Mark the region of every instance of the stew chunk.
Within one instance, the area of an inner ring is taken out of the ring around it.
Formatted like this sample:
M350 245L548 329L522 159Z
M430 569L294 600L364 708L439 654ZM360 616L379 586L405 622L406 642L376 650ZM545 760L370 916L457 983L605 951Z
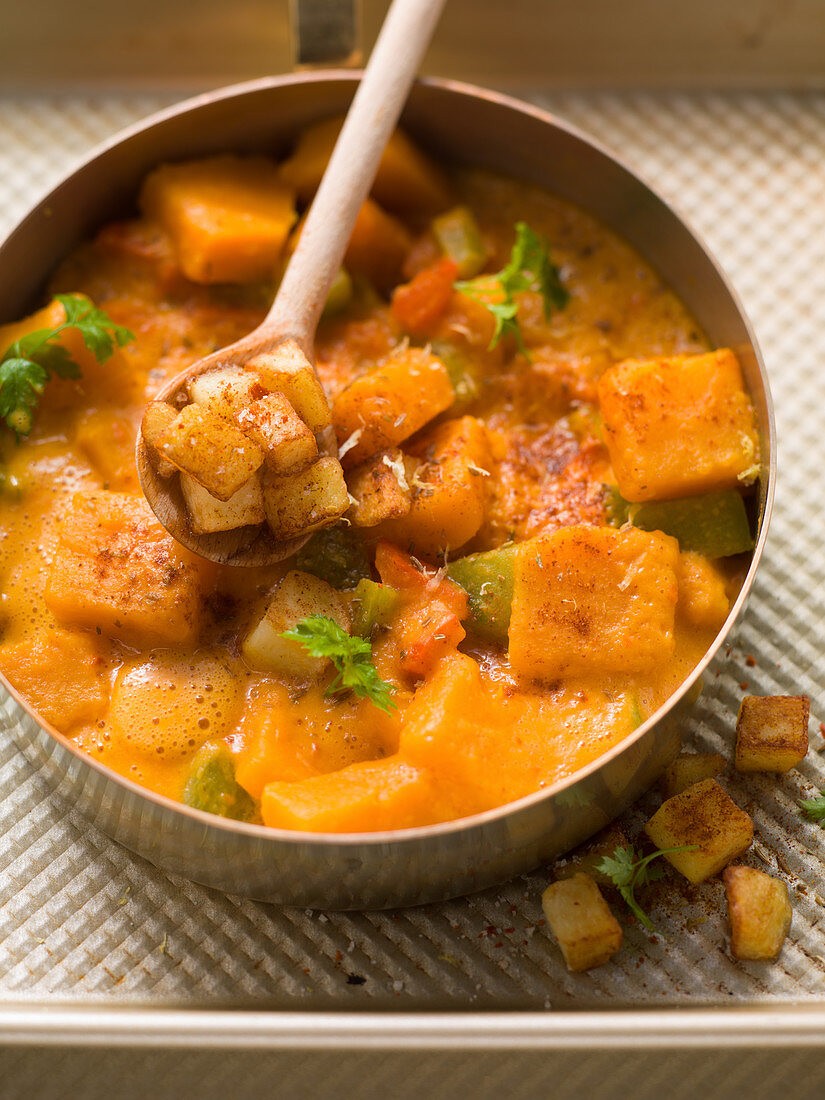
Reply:
M754 412L743 386L739 362L728 348L704 354L645 360L626 360L609 369L600 380L598 390L608 452L622 497L633 502L667 499L737 488L756 480L759 458Z
M666 659L674 650L674 623L677 592L678 542L669 536L635 530L571 526L523 544L516 551L509 649L512 668L521 677L547 680L570 674L597 672L647 672Z
M95 630L137 646L164 645L192 645L198 639L201 623L201 603L214 569L210 564L188 552L172 539L155 519L143 497L104 491L77 492L63 521L45 592L45 603L61 622Z

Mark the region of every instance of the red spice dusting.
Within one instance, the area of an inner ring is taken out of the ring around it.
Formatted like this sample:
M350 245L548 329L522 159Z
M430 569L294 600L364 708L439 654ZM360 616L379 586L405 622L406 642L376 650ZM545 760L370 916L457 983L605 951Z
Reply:
M739 688L744 691L748 689L749 687L749 683L748 681L744 681L739 683Z
M745 664L749 667L756 667L757 663L756 658L752 655L747 655Z
M819 725L819 729L820 733L824 738L825 736L825 722L820 722Z

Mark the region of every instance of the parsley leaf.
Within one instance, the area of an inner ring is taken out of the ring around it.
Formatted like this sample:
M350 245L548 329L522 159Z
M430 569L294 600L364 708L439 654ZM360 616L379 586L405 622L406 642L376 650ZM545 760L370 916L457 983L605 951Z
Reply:
M372 661L372 648L369 641L359 636L351 636L330 618L318 615L311 615L302 620L289 630L283 633L283 637L299 642L312 656L330 658L338 673L325 692L327 696L350 689L356 696L367 698L382 710L389 712L396 707L390 695L396 690L394 685L381 679Z
M802 814L811 821L819 824L821 828L825 828L825 792L822 792L818 797L810 799L803 799L799 800L799 804Z
M562 310L569 301L569 294L561 280L558 268L551 261L548 241L523 222L516 224L516 238L508 263L498 274L467 281L457 281L454 288L482 303L495 318L496 324L489 348L493 348L505 335L514 335L521 353L526 353L517 319L517 304L513 295L518 292L531 290L541 293L545 318L549 317L552 309Z
M644 857L639 857L632 845L627 847L617 847L612 856L604 856L597 866L597 870L609 878L617 888L631 911L645 928L651 931L656 931L654 924L641 908L635 898L635 889L661 879L664 875L663 869L657 866L651 867L651 862L661 856L669 853L696 849L697 845L689 845L657 850Z
M87 348L101 364L110 358L116 345L122 346L133 340L134 336L129 330L114 323L108 315L81 295L57 295L56 299L64 309L65 321L52 329L40 329L26 334L12 344L0 358L0 415L18 436L27 435L31 429L34 413L49 377L55 375L65 378L80 377L80 368L64 345L56 342L64 330L73 329L79 332Z

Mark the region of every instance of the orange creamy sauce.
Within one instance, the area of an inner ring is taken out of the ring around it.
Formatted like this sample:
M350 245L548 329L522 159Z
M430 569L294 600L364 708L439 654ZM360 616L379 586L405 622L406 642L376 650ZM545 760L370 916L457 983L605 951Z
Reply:
M0 569L3 597L0 666L13 685L53 724L95 758L146 787L180 801L191 758L203 741L224 738L234 755L238 781L261 805L264 822L344 830L411 826L454 818L512 800L574 772L616 744L671 694L705 651L718 627L692 625L677 607L674 653L648 674L576 679L535 686L516 683L505 654L470 638L444 658L424 681L399 673L399 638L393 629L374 644L378 672L399 686L392 715L352 696L325 698L323 686L283 681L245 667L238 643L291 563L268 569L203 568L205 603L194 646L137 649L110 632L61 623L43 602L59 525L76 490L96 488L139 495L133 457L135 436L145 403L181 368L249 331L263 316L270 287L199 287L184 279L162 234L148 225L108 227L72 255L55 275L52 291L84 293L137 335L135 343L77 381L53 381L47 388L32 433L21 445L2 439L7 486L0 527ZM537 190L479 173L457 178L456 189L479 220L492 272L505 265L517 219L548 237L571 298L566 308L545 319L537 295L524 294L519 317L531 358L487 348L490 334L483 315L457 293L442 323L443 335L461 343L486 378L482 395L468 410L486 425L493 462L485 524L461 555L576 523L605 524L602 485L608 467L594 412L597 380L609 365L627 357L701 351L707 345L683 307L630 248L584 213ZM404 338L384 300L362 299L340 318L322 323L317 342L318 370L331 398L384 357ZM376 767L348 772L346 798L317 785L324 812L291 818L268 807L268 791L370 760ZM17 335L8 325L3 347ZM416 245L427 260L427 240Z

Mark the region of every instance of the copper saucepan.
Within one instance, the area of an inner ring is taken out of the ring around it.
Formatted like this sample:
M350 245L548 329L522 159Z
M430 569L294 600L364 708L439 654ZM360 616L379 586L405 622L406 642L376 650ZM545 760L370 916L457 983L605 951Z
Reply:
M629 241L658 271L690 309L714 345L736 349L756 408L762 442L763 468L759 489L756 548L745 582L720 633L696 669L669 701L623 742L572 777L508 805L458 821L395 832L359 834L302 834L235 822L200 812L147 791L87 756L41 719L13 690L0 691L0 723L53 786L107 833L160 867L219 889L278 903L334 909L393 907L438 900L485 888L562 853L604 825L644 791L679 750L681 718L699 690L701 675L743 610L763 550L771 509L775 476L774 417L767 379L750 325L714 259L677 214L641 180L596 143L553 116L502 95L444 80L422 80L414 87L401 123L429 152L445 162L485 167L538 184L587 210ZM141 179L156 163L230 150L284 153L300 130L315 119L346 111L358 74L333 71L262 79L199 96L147 119L98 148L25 217L0 249L0 320L12 320L39 304L46 278L71 248L106 221L132 211Z

